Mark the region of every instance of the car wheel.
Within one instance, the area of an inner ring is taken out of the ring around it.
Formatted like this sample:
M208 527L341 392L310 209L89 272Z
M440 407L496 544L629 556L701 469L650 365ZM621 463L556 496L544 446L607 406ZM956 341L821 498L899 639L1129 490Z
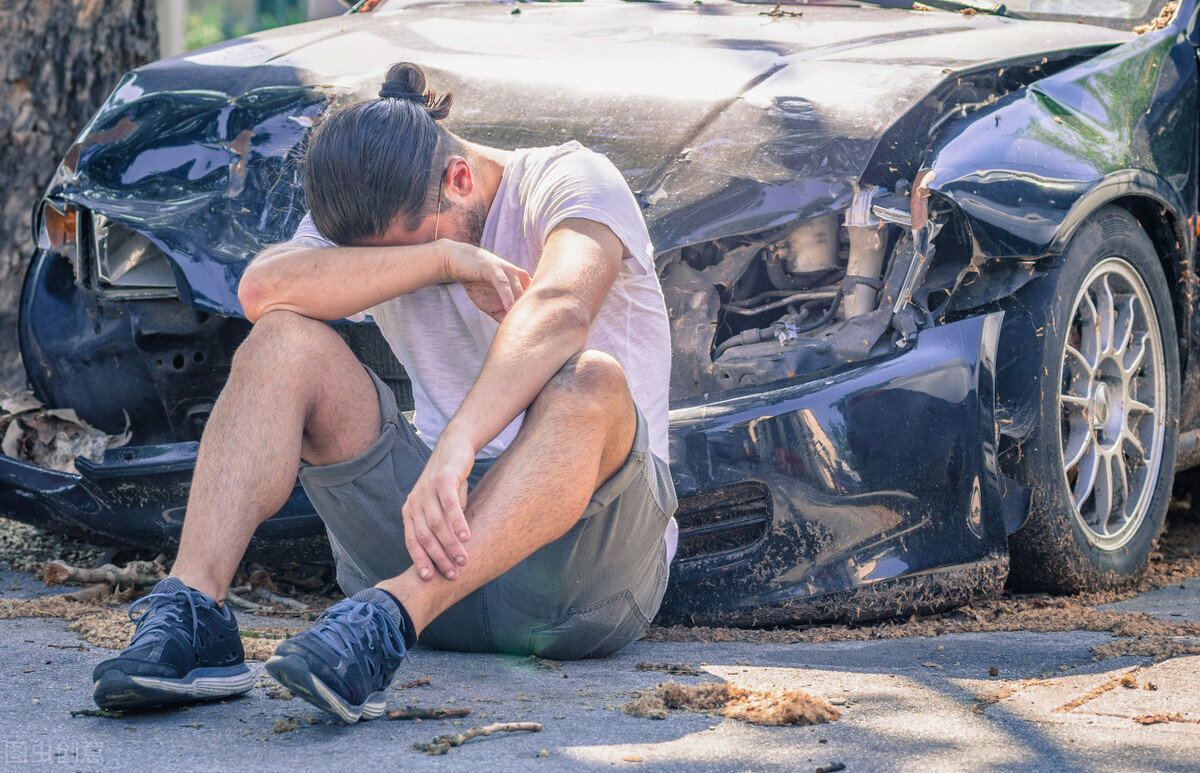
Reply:
M1164 521L1174 472L1178 406L1179 366L1171 294L1156 250L1137 222L1126 210L1110 205L1098 211L1081 227L1048 274L1020 292L1008 303L998 371L998 395L1012 422L1023 425L1002 444L1001 463L1004 471L1031 490L1029 514L1025 524L1010 537L1011 565L1010 584L1019 588L1071 592L1117 587L1137 575L1144 567Z

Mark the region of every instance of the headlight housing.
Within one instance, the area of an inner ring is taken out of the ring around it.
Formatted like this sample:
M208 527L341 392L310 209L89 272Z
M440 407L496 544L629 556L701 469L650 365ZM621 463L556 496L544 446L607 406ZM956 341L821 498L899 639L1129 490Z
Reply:
M78 285L93 291L100 297L118 299L178 298L176 278L171 264L160 248L144 235L103 215L61 200L49 199L44 202L40 214L37 238L39 248L61 254L70 261Z
M162 250L145 236L98 213L89 213L91 217L91 250L94 261L96 286L110 296L118 292L123 297L155 298L177 296L174 270Z

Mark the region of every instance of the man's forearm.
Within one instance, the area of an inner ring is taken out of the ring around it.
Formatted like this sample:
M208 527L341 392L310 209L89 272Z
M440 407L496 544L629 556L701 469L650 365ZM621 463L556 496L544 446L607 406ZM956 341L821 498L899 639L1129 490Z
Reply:
M479 376L443 434L470 442L476 454L493 439L527 407L568 359L585 348L590 322L571 302L569 297L531 289L511 310L496 335Z
M447 246L444 241L410 246L368 247L288 247L279 245L263 252L245 271L238 292L246 318L253 322L270 310L283 309L321 320L336 320L357 313L381 302L430 285L447 281L445 253Z

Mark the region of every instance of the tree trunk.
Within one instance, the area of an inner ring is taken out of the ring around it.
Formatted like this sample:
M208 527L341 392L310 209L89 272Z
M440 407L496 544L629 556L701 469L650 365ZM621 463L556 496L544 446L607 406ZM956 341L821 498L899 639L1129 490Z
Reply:
M80 131L125 72L157 57L158 45L154 0L0 0L0 179L4 183L0 191L0 389L20 388L25 379L17 348L17 307L23 275L35 245L31 233L31 210L51 178L58 163Z

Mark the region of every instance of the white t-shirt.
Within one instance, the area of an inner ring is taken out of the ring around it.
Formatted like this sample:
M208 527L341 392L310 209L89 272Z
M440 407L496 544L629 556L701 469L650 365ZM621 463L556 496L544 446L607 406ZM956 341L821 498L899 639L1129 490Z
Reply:
M623 366L632 395L646 421L651 452L667 461L668 397L671 352L665 303L654 268L652 247L641 211L619 171L606 157L573 142L555 147L516 150L507 164L485 224L481 246L533 274L549 233L566 218L583 218L607 225L624 245L630 256L623 261L616 279L591 326L586 347L610 353ZM432 448L480 373L499 324L473 305L459 284L443 284L426 287L384 302L368 310L412 381L417 434ZM512 441L521 425L521 414L480 452L482 457L497 457ZM334 244L321 236L309 215L304 217L295 235Z

